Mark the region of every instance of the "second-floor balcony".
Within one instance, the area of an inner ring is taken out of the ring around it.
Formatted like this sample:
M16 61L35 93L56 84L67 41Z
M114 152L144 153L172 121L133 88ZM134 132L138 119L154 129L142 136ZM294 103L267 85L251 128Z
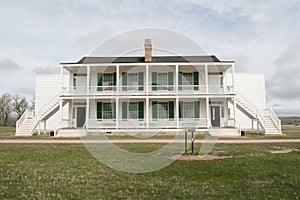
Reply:
M178 95L191 94L233 94L233 85L208 85L206 88L206 85L177 85L179 86L173 85L143 85L131 86L128 85L124 86L80 86L62 87L62 94L65 95L119 95L160 95L165 94L170 95L174 94Z

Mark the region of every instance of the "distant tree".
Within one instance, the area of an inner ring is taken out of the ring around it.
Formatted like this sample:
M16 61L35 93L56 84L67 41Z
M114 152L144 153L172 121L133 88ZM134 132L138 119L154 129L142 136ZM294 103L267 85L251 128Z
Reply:
M13 110L16 114L17 120L19 119L26 110L28 107L28 103L25 98L26 97L22 97L18 95L16 95L12 97L12 104Z
M2 94L0 98L0 120L3 126L7 126L9 121L10 116L12 111L11 95L6 93L4 94Z

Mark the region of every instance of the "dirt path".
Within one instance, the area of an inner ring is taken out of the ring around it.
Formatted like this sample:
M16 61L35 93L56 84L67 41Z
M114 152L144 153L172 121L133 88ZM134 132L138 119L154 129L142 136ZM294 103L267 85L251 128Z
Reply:
M91 143L100 143L98 144L105 143L184 143L184 140L180 140L160 139L138 139L126 140L128 139L120 140L71 140L63 139L65 140L57 139L38 140L18 139L3 139L5 140L0 140L0 144L70 144ZM221 140L195 140L195 143L212 143L233 144L239 144L260 143L300 143L300 139L252 139L244 140L240 139L232 140L225 140L219 139Z

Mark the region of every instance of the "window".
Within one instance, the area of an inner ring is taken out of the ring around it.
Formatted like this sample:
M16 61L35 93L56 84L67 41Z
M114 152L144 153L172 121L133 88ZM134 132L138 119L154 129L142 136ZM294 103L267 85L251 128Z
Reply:
M183 102L183 118L194 118L194 102Z
M128 73L127 84L128 86L132 86L127 88L129 89L127 90L136 90L138 85L138 73Z
M138 117L138 103L136 102L130 102L128 108L128 118L131 119L137 119Z
M112 87L110 86L113 86L113 74L104 74L103 77L103 82L104 90L112 90Z
M113 119L113 114L112 103L103 103L103 119Z
M198 88L199 82L199 72L195 71L196 72L179 72L179 90L199 90L199 86Z
M157 73L157 80L158 90L165 90L167 88L168 82L168 74L166 73Z
M157 104L158 118L168 118L168 109L169 111L168 106L168 102L161 102Z
M191 73L183 73L182 85L193 85L193 74Z

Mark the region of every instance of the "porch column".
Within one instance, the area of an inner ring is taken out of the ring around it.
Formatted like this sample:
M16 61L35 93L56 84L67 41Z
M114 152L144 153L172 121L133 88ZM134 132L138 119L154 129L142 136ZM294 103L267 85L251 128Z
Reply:
M86 129L90 128L89 127L89 118L90 104L90 99L88 98L86 98Z
M59 109L60 113L59 117L60 115L59 120L59 125L60 123L59 127L61 130L62 126L63 112L63 101L61 97L59 100Z
M149 126L149 109L150 111L149 102L149 97L146 97L146 127L148 130Z
M91 66L87 65L87 81L86 85L87 83L86 87L87 86L86 90L86 94L89 95L90 91L90 67Z
M234 117L233 115L234 119L234 127L236 127L236 99L237 98L233 97L233 113Z
M69 101L69 106L68 115L69 123L69 127L73 127L73 101L71 101L73 100Z
M149 90L150 84L149 79L150 81L149 77L150 79L149 74L149 65L146 65L146 85L145 83L146 91L146 95L149 95Z
M206 110L207 124L206 123L207 128L210 128L211 121L209 111L209 99L210 98L206 97Z
M116 65L116 92L118 96L119 92L119 79L120 75L119 77L120 72L119 69L119 65Z
M178 93L178 81L179 71L179 67L176 63L175 70L175 91L177 95Z
M209 91L208 88L208 67L206 63L205 65L205 90L207 95Z
M120 109L119 103L119 99L117 96L116 101L116 109L115 107L116 111L116 120L115 118L116 122L116 129L120 128L119 127L119 107Z
M63 94L63 86L64 88L63 81L63 65L60 70L61 80L61 84L60 93Z
M176 97L176 117L175 115L176 121L176 126L178 130L179 127L179 97ZM177 89L177 85L176 83L176 87Z
M232 65L232 85L233 85L232 89L232 93L235 93L235 80L234 75L235 77L234 63Z

